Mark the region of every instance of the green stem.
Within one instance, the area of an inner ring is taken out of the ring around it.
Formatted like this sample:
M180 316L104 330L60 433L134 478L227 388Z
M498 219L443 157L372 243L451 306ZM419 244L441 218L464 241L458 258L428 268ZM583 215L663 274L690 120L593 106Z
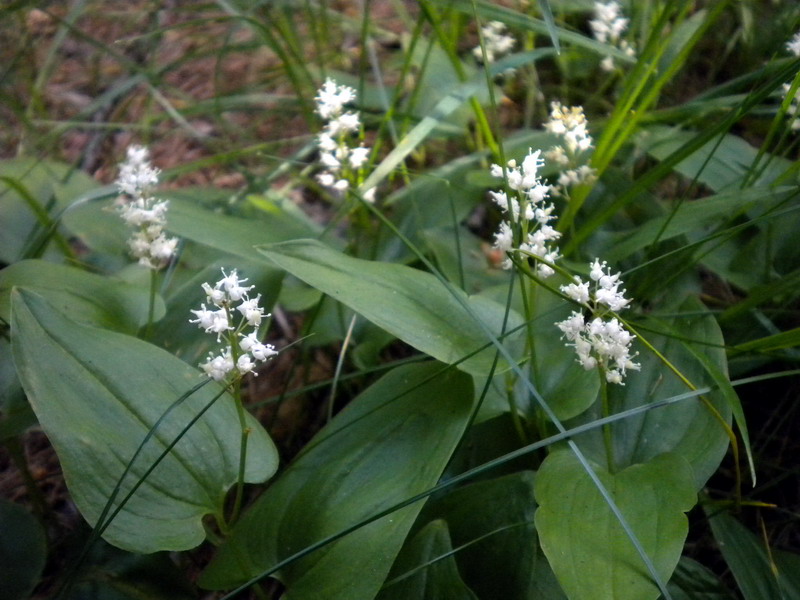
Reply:
M527 435L521 419L520 418L515 398L514 387L514 377L507 377L506 393L507 395L513 425L523 445L527 445L529 443Z
M611 423L605 423L602 428L604 442L607 458L607 466L610 473L615 473L615 464L613 450L613 444L611 427ZM610 417L610 408L608 396L607 382L605 378L605 369L601 366L598 370L601 386L602 413L604 418Z
M237 521L240 511L243 497L247 442L251 429L247 427L245 411L241 398L240 385L241 380L239 378L234 384L233 392L239 423L241 428L240 449L240 456L235 497L232 513L227 523L232 526Z
M150 276L149 303L148 310L148 317L143 339L148 341L151 335L154 318L154 314L157 280L157 271L154 269L150 269Z
M33 509L34 513L42 523L48 511L46 502L41 490L35 480L28 467L24 451L20 442L17 438L12 437L4 441L12 461L19 471L21 475L28 493Z

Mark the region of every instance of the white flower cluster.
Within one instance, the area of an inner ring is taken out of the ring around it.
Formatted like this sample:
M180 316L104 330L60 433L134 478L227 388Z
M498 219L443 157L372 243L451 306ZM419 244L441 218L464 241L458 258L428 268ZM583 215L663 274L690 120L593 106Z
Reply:
M800 88L798 88L790 102L790 105L787 111L787 116L791 119L790 126L793 131L800 129L800 116L797 115L800 110ZM797 32L790 41L786 43L786 50L796 57L800 57L800 32ZM784 95L787 95L792 86L788 83L783 85Z
M348 142L350 135L360 130L360 120L357 113L345 111L346 105L354 101L357 97L354 89L337 83L328 77L318 92L316 98L317 112L327 123L317 139L320 163L327 169L317 176L318 183L339 195L344 194L352 185L359 182L359 172L368 161L370 149L361 144L357 147L351 147ZM363 195L369 201L374 201L374 188Z
M800 32L797 32L790 41L786 43L786 49L792 54L796 57L800 57Z
M229 275L222 270L223 278L212 287L207 283L201 284L208 301L216 308L208 310L203 302L200 309L190 311L198 318L189 320L208 333L216 333L218 343L223 335L227 343L225 348L218 354L210 353L205 363L199 365L207 375L217 381L222 380L232 373L240 376L253 371L258 361L266 361L278 353L272 345L260 343L258 332L262 319L271 315L264 313L260 303L261 294L251 299L247 293L255 286L242 286L248 279L240 279L235 269ZM238 324L234 325L236 314L234 310L240 313ZM250 326L254 329L245 335L244 330Z
M503 213L510 214L510 220L501 222L498 231L495 235L495 248L507 253L519 252L553 264L559 257L558 249L551 246L550 242L558 239L562 235L548 223L556 218L552 213L555 207L551 204L546 205L545 201L548 196L549 186L543 183L538 174L539 168L545 163L540 157L541 151L530 151L519 167L513 159L509 161L505 170L497 164L491 166L491 174L496 177L506 177L510 189L516 192L511 198L504 191L496 192L491 190L490 195ZM537 261L537 273L542 277L548 277L554 273L553 269L542 261ZM510 269L513 263L508 256L502 264L503 269ZM515 240L522 240L519 246L515 246Z
M790 104L787 110L787 117L791 119L790 128L794 131L800 129L800 103L800 86L795 92L794 96L790 99ZM787 95L790 91L792 85L788 84L783 84L784 95Z
M575 301L588 308L595 317L588 322L582 312L573 311L569 318L556 324L567 340L567 345L575 347L578 362L587 370L600 366L603 370L608 383L622 384L627 370L639 370L641 365L632 361L636 354L631 355L630 346L635 336L626 330L616 317L604 320L604 314L609 310L616 312L626 308L630 301L624 297L625 290L619 290L620 282L620 273L612 275L605 261L601 263L597 258L590 266L590 282L585 282L576 276L574 282L560 287L561 291Z
M504 23L497 21L491 21L480 28L486 54L486 58L489 63L493 63L499 58L510 52L514 48L516 41L514 37L507 33L507 29ZM481 46L480 45L472 49L473 55L478 62L483 63L484 58Z
M635 50L626 40L621 38L630 21L623 17L620 4L614 0L608 2L595 1L594 6L594 18L588 23L596 40L602 43L607 43L620 49L628 56L634 56ZM613 71L615 64L612 56L607 56L601 62L601 68L606 71Z
M127 158L121 165L116 184L123 196L118 200L118 210L124 221L136 230L128 241L131 253L143 265L152 269L159 269L169 262L176 250L178 239L166 237L163 230L166 223L166 214L169 202L155 199L150 194L153 187L158 183L159 170L150 165L148 148L140 146L130 146L127 151Z
M564 169L558 179L558 185L553 187L552 191L558 195L567 195L567 189L572 186L593 183L596 179L596 171L587 165L579 163L585 162L584 154L592 145L592 137L588 134L587 123L582 107L565 107L559 102L551 102L550 118L544 125L545 130L563 139L563 143L548 150L545 154L546 159L557 164Z

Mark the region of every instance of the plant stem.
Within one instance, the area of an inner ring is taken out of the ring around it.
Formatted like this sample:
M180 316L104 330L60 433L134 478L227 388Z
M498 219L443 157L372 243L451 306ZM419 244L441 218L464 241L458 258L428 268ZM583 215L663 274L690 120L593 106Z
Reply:
M604 443L607 459L607 466L610 473L615 473L615 464L613 452L613 444L611 427L611 423L607 423L602 426ZM608 395L608 388L604 368L600 367L598 370L601 386L602 414L605 419L610 416L610 409Z
M149 301L147 322L143 338L145 340L149 339L152 331L152 327L154 320L154 312L156 292L157 282L157 271L154 269L150 269L150 280Z
M20 472L32 504L33 511L42 524L48 511L47 504L41 490L35 480L28 467L24 451L18 438L11 437L5 441L5 445L14 464Z
M507 377L507 387L506 391L509 404L510 413L513 425L519 436L521 442L525 445L529 443L527 435L521 419L520 418L515 398L514 381L515 381L513 377Z
M238 417L241 429L240 448L240 456L234 504L232 513L228 523L231 527L237 521L241 507L243 495L247 442L251 430L246 426L246 419L245 410L242 403L240 385L241 381L239 378L234 384L233 393Z

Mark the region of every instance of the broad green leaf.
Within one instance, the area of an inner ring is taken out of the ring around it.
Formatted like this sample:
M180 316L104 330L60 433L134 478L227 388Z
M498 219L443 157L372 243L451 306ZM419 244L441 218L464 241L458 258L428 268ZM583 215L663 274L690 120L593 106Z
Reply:
M474 401L470 376L453 369L444 371L441 362L402 366L390 372L355 399L322 430L281 477L245 513L228 540L200 579L201 586L217 589L241 583L324 538L344 531L436 484L465 429ZM362 600L375 597L423 504L419 502L383 517L294 562L275 575L288 587L286 599L344 598Z
M27 400L23 391L13 363L10 342L4 337L0 337L0 442L9 438L17 436L36 423L36 418Z
M668 584L668 589L674 600L734 600L734 596L728 591L717 576L701 564L689 558L684 556L680 560Z
M171 196L166 228L175 235L248 259L258 258L254 246L300 238L316 237L320 234L308 222L302 221L275 205L273 212L263 219L250 219L218 214L182 198Z
M132 261L129 252L128 240L133 230L123 220L115 209L115 201L119 194L117 186L112 184L91 189L73 201L63 214L62 221L68 230L80 239L83 244L93 250L104 254L103 259L108 261L112 255L118 260Z
M22 253L37 233L41 233L41 223L34 211L19 190L24 190L51 219L54 213L68 205L70 200L93 188L97 185L88 175L65 164L28 158L0 161L0 177L7 177L12 181L0 182L0 262L11 263L22 258Z
M750 532L736 519L724 512L712 514L713 508L710 504L706 509L713 534L725 560L733 575L745 600L773 600L780 599L791 600L800 598L800 579L796 570L800 564L800 556L765 548L763 539Z
M4 600L21 600L27 598L37 583L45 564L46 554L46 537L42 525L23 507L3 498L0 498L0 558L0 597Z
M636 549L585 470L571 451L559 450L549 455L542 464L535 481L535 495L539 507L534 517L542 548L569 600L655 600L660 591L649 575ZM598 477L609 492L663 580L667 580L677 565L688 530L688 522L685 514L696 502L692 469L679 455L663 454L644 463L630 466L613 474L597 464L593 466Z
M460 228L456 231L451 227L441 227L420 232L420 236L433 254L440 272L455 286L460 288L470 294L478 293L487 288L507 281L508 273L496 267L492 269L487 253L491 251L490 246L468 230Z
M668 452L679 454L688 461L695 473L696 489L700 489L718 467L728 447L729 439L723 426L701 400L697 399L657 409L611 424L613 462L619 469L639 463L644 463L661 454ZM688 349L680 339L655 334L643 328L639 333L644 336L695 386L714 385L714 381L693 352L702 353L710 364L727 377L727 366L722 335L714 316L694 300L681 305L686 314L667 321L669 333L693 340L693 350ZM619 412L687 392L689 388L656 356L636 340L633 346L640 353L636 360L641 363L641 371L629 371L624 386L609 385L608 389L610 412ZM576 441L589 457L602 465L607 461L602 429L580 435ZM712 392L704 396L729 425L731 421L731 408L721 393ZM601 409L599 403L566 426L573 426L599 418ZM647 323L660 332L667 329L654 321Z
M444 521L438 520L428 524L407 543L402 550L389 575L387 583L378 596L378 600L407 600L411 598L430 600L477 600L477 597L462 580L452 554L453 550L447 525Z
M575 306L552 293L544 291L538 285L528 296L533 308L532 334L533 346L530 368L532 380L544 399L560 420L573 418L585 411L597 400L600 387L600 378L595 370L588 371L580 367L576 362L574 349L567 346L562 338L562 333L554 324L569 317Z
M740 137L730 134L725 134L721 141L715 139L707 143L675 166L675 170L690 179L696 178L700 182L716 192L740 185L748 174L759 151ZM647 152L656 159L661 160L665 159L687 142L695 138L697 132L685 131L674 127L654 126L649 128L645 143ZM757 185L764 185L772 182L792 164L786 159L775 156L767 156L770 160L769 167L752 184Z
M76 323L58 312L39 295L19 288L12 293L12 350L20 379L40 423L57 452L71 496L88 523L95 524L123 470L144 438L169 405L201 380L198 371L163 350L132 337ZM205 514L221 514L226 491L237 479L241 431L232 398L224 394L185 435L140 487L104 533L105 540L121 548L142 553L193 548L206 536L201 520ZM220 389L210 384L192 395L164 420L136 462L121 489L120 500L164 450ZM249 437L245 480L258 483L272 475L277 467L277 453L270 439L255 419L248 417Z
M447 522L453 543L459 549L455 557L464 580L482 600L526 600L530 598L558 599L564 596L540 548L533 521L536 504L534 500L534 476L532 471L521 471L493 479L473 483L449 492L426 505L420 520L437 518Z
M373 262L349 257L313 240L298 240L260 248L260 252L286 271L348 306L366 318L415 348L449 364L459 361L490 342L476 320L434 275L401 265ZM505 311L504 307L490 300L462 295L463 299L494 334L499 336ZM491 369L494 351L489 348L459 363L459 367L471 373L486 373ZM511 329L522 323L519 315L512 311L509 316L507 329Z
M700 231L711 226L718 226L722 219L726 219L751 205L767 200L771 201L784 199L797 192L795 188L783 187L777 188L757 187L723 193L681 204L675 211L667 215L657 217L639 225L634 229L621 234L617 243L612 246L606 255L609 261L620 260L658 240L663 241L688 233Z
M141 600L188 600L198 597L185 576L172 561L168 553L160 553L144 555L134 554L122 551L101 541L93 546L79 572L67 600ZM76 545L67 547L66 551L77 555L81 550L81 546Z
M10 322L11 302L11 293L14 286L24 287L44 297L57 310L75 321L121 332L133 334L148 322L149 290L114 278L96 275L76 268L38 260L25 260L14 264L0 271L0 318ZM154 316L157 321L166 313L163 300L157 296Z

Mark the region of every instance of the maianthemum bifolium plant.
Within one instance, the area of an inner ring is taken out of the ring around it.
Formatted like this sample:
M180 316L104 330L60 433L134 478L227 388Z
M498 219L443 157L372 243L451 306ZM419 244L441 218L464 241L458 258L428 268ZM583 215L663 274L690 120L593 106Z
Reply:
M13 131L1 139L0 224L0 438L22 479L12 497L1 502L0 598L177 598L639 600L800 598L796 491L788 490L798 352L797 304L800 281L797 114L800 82L800 9L785 2L506 2L419 2L220 3L106 13L93 2L75 3L67 13L22 2L0 9L12 54L0 88ZM69 117L50 105L77 55L117 77ZM46 491L32 443L51 444L63 472L64 491ZM50 44L34 77L19 62L33 42ZM79 160L65 162L56 140L81 147ZM215 85L193 96L197 69Z

